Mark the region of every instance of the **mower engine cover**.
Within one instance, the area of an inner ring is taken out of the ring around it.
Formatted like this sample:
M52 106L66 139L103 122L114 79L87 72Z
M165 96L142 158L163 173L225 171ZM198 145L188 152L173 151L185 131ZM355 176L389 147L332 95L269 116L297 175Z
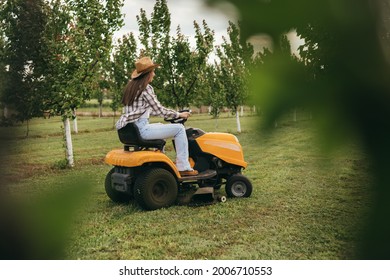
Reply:
M228 163L232 164L246 168L248 164L245 162L242 147L238 140L236 136L228 133L216 133L210 132L200 136L195 139L200 148L203 152L208 153L214 155Z

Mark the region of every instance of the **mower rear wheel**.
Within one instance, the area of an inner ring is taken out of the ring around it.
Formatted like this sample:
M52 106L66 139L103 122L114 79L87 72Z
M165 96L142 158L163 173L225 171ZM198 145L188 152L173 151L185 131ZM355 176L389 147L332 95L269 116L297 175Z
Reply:
M176 200L178 193L178 189L177 182L174 176L168 171L164 169L160 168L153 168L145 171L139 175L135 182L134 189L134 197L138 204L143 208L149 210L154 210L165 207L171 206Z
M235 174L228 178L228 179L226 183L225 189L227 196L231 198L234 197L249 197L251 194L253 189L252 184L248 178L241 174Z
M111 175L114 173L115 169L116 168L112 168L108 173L106 176L105 181L105 190L107 195L113 202L120 203L127 203L129 202L131 198L130 195L126 194L127 193L120 192L112 188Z

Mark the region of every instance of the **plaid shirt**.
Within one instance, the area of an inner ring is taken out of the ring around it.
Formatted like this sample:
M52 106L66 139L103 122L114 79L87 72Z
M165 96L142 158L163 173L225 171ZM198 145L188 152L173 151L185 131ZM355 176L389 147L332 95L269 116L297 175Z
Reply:
M123 106L123 113L119 119L116 124L116 128L119 129L125 126L129 123L137 121L140 117L149 111L150 114L154 116L158 116L174 118L178 118L179 113L173 110L168 109L161 105L157 98L151 85L147 85L145 89L135 101L129 106Z

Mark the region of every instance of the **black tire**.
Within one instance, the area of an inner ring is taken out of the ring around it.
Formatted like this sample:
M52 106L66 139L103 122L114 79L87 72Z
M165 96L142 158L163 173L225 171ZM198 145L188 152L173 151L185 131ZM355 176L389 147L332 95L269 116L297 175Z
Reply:
M134 197L138 204L143 208L147 210L154 210L165 207L169 207L176 201L178 193L178 189L177 182L174 176L168 171L164 169L160 168L152 168L154 169L149 169L140 174L138 178L136 179L134 187Z
M105 189L106 193L110 199L114 202L119 203L127 203L130 201L131 197L130 195L122 192L120 192L112 188L111 181L111 175L114 173L115 169L116 168L112 168L108 173L106 176L105 181Z
M225 188L226 193L229 198L238 197L249 197L251 194L253 189L252 184L248 178L241 174L235 174L228 178Z

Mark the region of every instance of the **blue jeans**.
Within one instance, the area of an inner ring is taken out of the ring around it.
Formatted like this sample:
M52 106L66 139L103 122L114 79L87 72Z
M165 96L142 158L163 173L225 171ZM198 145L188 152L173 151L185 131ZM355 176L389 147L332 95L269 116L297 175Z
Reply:
M149 124L148 118L139 118L135 123L139 129L142 139L148 140L174 138L175 142L176 154L176 165L179 171L192 170L192 169L188 160L189 156L188 145L188 141L186 133L185 128L182 124L167 124L157 123Z

